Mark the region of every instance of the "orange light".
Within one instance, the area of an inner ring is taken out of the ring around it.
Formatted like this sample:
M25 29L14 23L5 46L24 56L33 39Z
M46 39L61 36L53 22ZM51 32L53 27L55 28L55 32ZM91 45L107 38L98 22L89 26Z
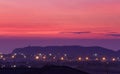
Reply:
M12 58L13 59L16 57L13 55Z
M38 60L39 58L39 56L36 56L35 59Z
M97 58L94 60L98 61L100 59Z
M87 60L89 60L89 57L84 58Z
M0 58L3 58L3 55L1 55Z
M64 57L59 58L63 61L64 59Z
M116 59L114 58L112 58L112 61L116 61Z
M83 59L80 57L77 59L80 61Z
M44 61L46 58L46 56L43 56Z
M103 56L102 61L106 61L106 57L104 57Z

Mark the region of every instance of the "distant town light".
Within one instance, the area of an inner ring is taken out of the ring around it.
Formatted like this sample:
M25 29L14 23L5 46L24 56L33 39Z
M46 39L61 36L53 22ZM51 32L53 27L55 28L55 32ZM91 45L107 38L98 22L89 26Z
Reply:
M3 65L2 64L1 68L5 68L7 66Z
M84 58L86 59L87 62L89 59L89 57Z
M13 55L12 58L13 59L16 57Z
M56 58L57 57L53 57L54 61Z
M83 59L80 57L77 59L80 61Z
M114 58L112 58L112 61L116 61L116 59Z
M16 65L13 65L14 68L16 68Z
M16 68L18 66L14 65L11 65L11 68Z
M65 58L67 55L68 54L64 54Z
M31 68L31 66L28 66L28 68Z
M44 61L46 58L46 56L43 56Z
M106 57L104 57L103 56L102 61L106 61Z
M24 55L24 58L26 58L28 57Z
M39 56L42 56L41 52L40 54L39 52Z
M36 56L35 59L38 60L39 58L39 56Z
M94 60L98 61L100 59L97 58Z
M13 54L16 56L17 54L18 53Z
M64 59L64 57L62 57L59 59L63 61Z
M93 55L96 57L99 55L96 53Z
M49 52L49 56L52 56L51 52L50 54Z
M3 61L7 60L5 59L7 58L3 58Z
M3 55L0 55L0 59L4 58L3 57Z

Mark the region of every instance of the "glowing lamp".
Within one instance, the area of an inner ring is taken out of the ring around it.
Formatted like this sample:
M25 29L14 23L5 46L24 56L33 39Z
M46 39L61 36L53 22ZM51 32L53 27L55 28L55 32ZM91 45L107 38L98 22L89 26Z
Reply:
M77 59L80 61L83 59L80 57Z
M89 60L89 57L84 58L87 60Z
M36 56L35 59L38 60L39 58L39 56Z
M116 61L116 59L114 58L112 58L112 61Z
M106 61L106 57L104 57L103 56L102 61Z
M64 57L62 57L59 59L63 61L64 59Z

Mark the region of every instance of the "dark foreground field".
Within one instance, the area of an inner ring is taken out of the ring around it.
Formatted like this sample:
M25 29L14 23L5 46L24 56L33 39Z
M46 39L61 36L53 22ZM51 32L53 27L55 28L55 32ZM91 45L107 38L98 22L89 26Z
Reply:
M12 69L13 68L8 68L0 69L0 74L90 74L79 70L64 66L45 66L41 68L29 68L31 69L25 68L14 68Z

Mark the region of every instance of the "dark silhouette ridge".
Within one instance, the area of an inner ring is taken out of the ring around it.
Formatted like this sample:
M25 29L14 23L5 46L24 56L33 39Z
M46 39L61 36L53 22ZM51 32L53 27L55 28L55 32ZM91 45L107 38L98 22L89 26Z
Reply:
M90 74L86 72L85 72L72 68L65 66L60 66L48 65L50 66L45 66L39 69L40 68L33 68L29 69L25 68L21 67L23 68L17 68L13 69L15 68L10 68L0 69L0 74Z
M113 51L109 49L97 46L88 47L78 46L48 46L44 47L36 46L30 46L28 47L22 48L18 48L13 51L12 54L15 53L23 53L27 55L33 55L38 53L42 53L47 54L52 53L53 55L57 55L65 53L69 55L71 57L86 56L94 57L93 56L93 54L97 53L99 57L107 56L108 57L114 57L112 56L116 57L120 56L117 51Z

